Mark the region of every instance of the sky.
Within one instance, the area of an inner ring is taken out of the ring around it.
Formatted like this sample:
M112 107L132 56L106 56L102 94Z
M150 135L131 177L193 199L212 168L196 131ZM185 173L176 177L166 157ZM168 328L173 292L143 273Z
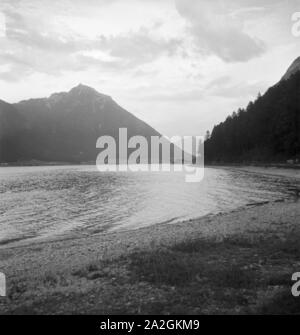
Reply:
M300 56L300 38L292 34L292 15L300 10L300 0L103 0L0 0L0 99L11 103L30 98L46 97L55 92L67 91L81 83L92 87L102 93L109 95L123 107L167 136L182 135L202 135L239 108L246 107L249 101L255 99L259 92L263 93L271 86L278 82L294 59Z

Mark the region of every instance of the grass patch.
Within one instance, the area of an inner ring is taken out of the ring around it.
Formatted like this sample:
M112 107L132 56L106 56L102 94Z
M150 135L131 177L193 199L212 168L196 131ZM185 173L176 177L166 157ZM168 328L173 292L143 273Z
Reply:
M300 313L300 299L292 296L290 289L286 289L276 294L272 297L273 298L268 299L262 306L258 308L258 314L273 315L299 315Z
M10 299L14 299L17 298L22 295L26 292L28 288L25 281L17 281L13 280L10 284L8 288L8 296Z
M279 313L300 313L299 305L291 295L290 291L293 266L299 247L296 238L289 235L284 240L271 236L264 238L260 236L251 239L241 236L234 236L226 238L221 241L200 239L196 240L186 240L165 249L155 249L145 252L137 252L131 255L128 265L134 283L145 282L167 291L166 286L175 290L168 297L168 302L163 309L171 314L178 310L191 314L196 313L211 313L216 314L221 313L253 313L264 314L275 313L276 305L282 301L283 307L277 307ZM274 290L273 299L268 299L263 305L259 302L259 292L268 291L272 286ZM159 300L151 307L163 310ZM283 289L287 292L274 296ZM291 272L287 270L290 266ZM274 254L274 258L269 256Z
M215 262L207 263L205 256L198 254L189 254L167 250L155 250L155 251L144 253L136 253L131 256L131 261L130 266L134 281L145 281L157 285L161 285L182 286L196 281L200 284L209 283L216 286L235 288L243 288L252 286L256 280L254 271L243 269L240 265Z
M217 243L216 241L212 240L211 241L203 239L196 239L192 240L185 240L177 243L170 247L170 250L185 253L191 254L194 253L205 253L214 251L216 247Z
M280 274L275 274L266 279L266 281L265 281L268 286L283 286L287 287L292 285L291 276L293 274L289 273L278 273Z
M186 253L215 253L215 250L219 252L223 249L229 249L233 247L247 248L251 248L255 245L254 241L244 237L240 236L231 236L219 241L215 239L211 239L209 240L205 239L201 239L187 240L177 243L170 248L171 250Z
M100 260L99 262L95 261L92 262L86 265L85 267L72 271L72 276L78 277L80 278L84 278L88 280L97 280L97 279L110 277L111 273L110 272L111 266L113 263L113 261L106 261Z
M181 258L177 256L179 255L168 250L157 250L150 252L144 252L132 254L130 258L130 266L134 279L138 281L146 281L157 285L161 285L165 284L170 285L176 285L180 286L185 284L190 281L194 280L195 278L203 273L203 264L195 259L194 257L187 257L183 254Z
M72 271L72 275L75 276L79 277L86 278L92 273L96 272L100 269L101 265L101 263L92 262L88 264L85 267Z
M294 258L300 258L300 237L298 236L290 235L285 239L279 242L278 243L279 249L281 252L291 256ZM277 249L277 245L276 244L272 247L275 249Z
M52 287L56 287L54 286L58 285L59 281L59 277L55 274L48 272L48 274L47 272L43 278L43 282L45 286Z
M300 314L300 300L291 296L291 275L296 270L300 255L299 234L286 234L285 239L271 235L255 235L251 238L238 235L227 237L221 240L211 239L199 239L185 240L165 248L153 245L150 250L137 251L129 255L125 255L117 259L103 258L91 262L82 267L71 272L71 278L66 277L66 285L85 288L85 280L89 280L89 291L82 293L75 292L72 296L57 295L56 289L64 285L62 275L58 273L45 273L41 278L42 286L48 289L50 295L48 307L54 311L61 304L73 311L75 304L79 311L106 314L122 313L127 314L245 314ZM16 299L21 296L30 288L19 282L15 282L10 294ZM35 305L37 310L43 309L44 300Z
M209 270L211 281L214 285L216 285L220 287L229 288L239 289L248 288L252 287L256 282L256 275L255 271L251 270L247 270L236 264L229 264L228 266L220 269L214 265L214 268Z

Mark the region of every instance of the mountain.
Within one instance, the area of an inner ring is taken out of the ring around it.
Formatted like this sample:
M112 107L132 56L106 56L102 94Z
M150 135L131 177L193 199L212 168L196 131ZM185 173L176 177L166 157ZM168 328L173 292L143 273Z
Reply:
M283 76L282 80L286 80L290 79L290 77L299 71L300 71L300 57L298 57L291 65L288 69L284 76Z
M205 143L205 158L207 163L238 163L261 162L285 162L288 160L296 161L300 159L300 57L291 66L281 81L269 89L263 96L259 96L254 102L250 102L246 109L240 109L214 128L211 134L207 136Z
M129 138L140 134L149 140L151 136L161 136L157 131L121 107L110 97L100 93L92 88L80 84L68 92L56 93L47 98L26 100L15 104L10 104L0 101L0 162L21 162L35 160L50 162L70 162L74 163L95 161L99 151L96 147L96 142L99 136L104 135L113 136L117 142L119 134L119 128L127 128Z
M21 124L25 122L22 116L14 106L0 100L0 162L6 162L15 161L19 155L21 151L21 145L22 141L19 135L22 133L22 128Z

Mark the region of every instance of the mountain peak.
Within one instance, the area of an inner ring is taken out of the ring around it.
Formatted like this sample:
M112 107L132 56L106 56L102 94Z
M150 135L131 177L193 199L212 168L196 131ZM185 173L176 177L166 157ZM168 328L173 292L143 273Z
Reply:
M63 92L55 93L50 96L50 100L56 102L61 101L61 99L70 98L85 98L89 99L98 98L104 99L102 98L108 98L110 97L101 93L100 93L93 88L86 85L84 85L80 83L80 84L74 87L69 91L67 92Z
M92 93L97 93L99 94L95 89L86 85L84 85L80 83L80 84L70 90L69 93L75 93L81 95L81 94Z
M96 98L102 98L100 99L110 98L110 96L98 92L98 91L91 87L80 83L80 84L71 89L68 93L70 95L76 97Z
M291 65L288 69L284 76L283 76L282 80L287 80L293 75L299 71L300 71L300 57L298 57Z
M3 105L6 103L0 101L0 163L38 160L52 162L88 162L95 161L99 153L96 143L100 135L106 135L118 139L118 129L127 127L129 136L144 136L150 141L152 136L161 136L158 132L147 124L140 120L117 104L111 97L102 94L90 87L81 84L66 92L54 93L49 98L31 99L12 105Z

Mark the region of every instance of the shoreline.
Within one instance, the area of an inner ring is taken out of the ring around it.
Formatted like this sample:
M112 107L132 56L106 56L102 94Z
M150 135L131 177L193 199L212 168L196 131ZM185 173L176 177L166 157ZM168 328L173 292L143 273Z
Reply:
M165 225L165 222L159 222L150 226L121 230L104 230L93 235L81 236L76 236L71 233L67 236L63 236L41 237L18 238L0 242L0 252L3 250L13 248L22 248L30 245L35 245L53 243L64 241L85 239L100 234L100 235L124 233L134 231L141 230L157 226ZM234 164L230 165L222 165L206 166L210 168L229 170L237 170L251 174L260 174L285 177L286 178L291 178L296 179L300 178L300 173L295 168L259 165L243 165ZM278 198L278 200L249 203L230 210L218 213L210 213L200 217L196 217L182 220L182 221L173 222L172 224L181 224L187 222L195 221L203 219L207 217L222 215L246 209L249 207L258 206L274 202L281 202L287 200L286 198ZM63 163L60 165L55 165L55 162L50 162L49 165L34 165L37 167L50 166L55 167L81 166L77 164L65 165ZM289 191L295 192L294 200L298 198L297 191L299 194L299 185ZM289 198L293 199L292 193ZM18 168L22 166L14 166ZM33 167L28 165L27 167ZM11 165L6 167L12 167Z
M232 168L230 167L243 168L251 167L264 168L268 168L289 169L300 170L300 163L254 163L248 162L250 163L223 163L213 164L209 163L205 164L205 167L220 168L225 167ZM92 161L84 162L59 162L52 161L54 162L48 161L26 161L22 162L0 163L0 167L28 167L51 166L67 166L96 165L96 162Z
M225 166L224 169L240 170L241 171L249 173L262 174L276 176L280 176L284 177L295 178L295 179L300 178L300 166L296 167L292 167L272 166L267 166L269 167L263 166Z
M275 176L280 176L286 178L292 178L296 180L300 178L300 173L296 168L282 167L274 167L270 166L268 167L244 165L229 165L225 166L219 165L207 166L208 168L229 170L234 171L240 171L251 174L259 174ZM15 238L5 239L0 242L0 251L7 248L24 247L30 244L36 245L46 243L52 243L64 240L72 240L86 238L88 236L76 236L70 231L68 235L38 236L32 236ZM297 184L289 190L291 199L293 196L293 192L295 197L299 196L300 185L299 185L297 180ZM37 165L34 167L44 167L48 166L53 167L82 166L77 164L67 165L55 165L50 163L50 165ZM259 203L249 203L235 209L233 211L245 208L254 205L259 205L262 203L258 202ZM117 233L123 231L134 231L142 228L138 227L122 230L115 229ZM100 232L102 234L109 234L114 233L114 230L107 229ZM203 216L199 217L193 217L187 220L195 220L203 218ZM165 224L162 222L157 222L152 226ZM213 213L204 215L204 217L207 216L214 215ZM22 167L20 166L6 166L9 167ZM179 223L183 222L175 220L175 222ZM284 199L278 199L279 202ZM29 165L25 167L33 167ZM268 203L267 201L261 204ZM219 214L226 213L227 212L223 212ZM186 222L186 219L182 220ZM92 164L88 166L94 165Z
M85 239L94 238L98 236L104 236L114 234L118 234L134 232L147 230L153 228L157 226L163 226L180 225L192 222L204 220L207 218L212 218L228 214L232 214L238 212L243 211L249 208L257 207L269 204L273 204L291 201L291 199L283 198L279 198L275 200L262 201L258 202L251 202L233 209L221 212L205 214L205 215L178 221L170 220L166 222L158 222L154 224L147 226L138 227L126 229L109 229L90 235L80 235L78 236L70 232L69 235L56 236L48 237L39 237L17 238L9 240L0 241L0 254L2 250L24 248L28 247L58 243L65 241L73 241Z
M300 215L300 203L285 200L238 209L225 213L210 215L196 219L178 223L156 225L129 231L115 232L78 239L73 239L0 249L1 271L6 274L8 286L8 297L4 302L0 300L0 313L15 313L19 311L37 314L55 314L51 306L56 306L58 313L87 313L94 310L95 306L90 306L88 302L91 297L97 300L98 309L103 307L103 299L98 291L106 288L111 302L110 307L113 311L120 300L114 296L115 289L129 290L133 296L122 297L131 304L128 308L129 313L136 311L136 302L131 300L140 295L145 295L146 300L151 298L152 292L159 292L162 296L169 295L170 286L166 283L155 285L143 276L135 283L131 283L131 274L127 278L128 273L139 271L131 265L142 255L147 258L153 253L160 252L173 254L172 248L185 242L186 246L193 245L194 241L201 243L212 243L215 247L211 249L211 254L204 256L210 259L216 250L229 239L243 239L244 244L253 243L253 248L258 248L262 240L266 240L267 246L272 245L273 241L280 241L292 235L300 236L300 229L298 222ZM230 245L226 251L229 255L229 262L235 263L234 259L239 258L244 249L237 244ZM295 263L300 271L300 260L290 259L288 263L286 257L282 258L282 268L290 264L290 274ZM69 310L79 296L85 309L79 307L73 307L74 311ZM256 258L255 253L249 250L248 263L252 263ZM143 261L138 264L138 269L143 269L144 264L149 264ZM198 263L188 268L197 268ZM67 302L61 306L61 299ZM215 260L216 264L222 265L219 261ZM191 283L196 278L190 277ZM165 301L165 308L170 308ZM205 257L200 253L198 258ZM177 291L181 292L180 284ZM177 268L181 266L179 261ZM101 314L101 310L96 311ZM218 256L223 257L222 253Z

